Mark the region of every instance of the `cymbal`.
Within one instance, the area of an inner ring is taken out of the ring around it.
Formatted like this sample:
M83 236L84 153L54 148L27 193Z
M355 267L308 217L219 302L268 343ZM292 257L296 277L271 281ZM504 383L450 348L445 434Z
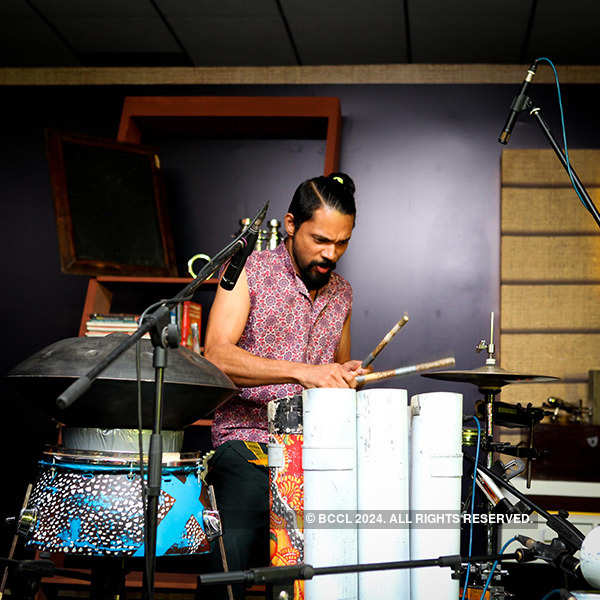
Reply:
M424 377L441 380L474 384L483 389L498 389L505 385L519 383L543 383L559 381L557 377L528 374L510 372L497 366L485 365L485 366L470 370L463 370L441 371L421 375Z
M135 346L130 348L103 371L85 394L66 410L60 410L56 405L57 396L80 376L86 373L125 339L126 334L115 333L104 337L94 338L82 337L63 339L41 350L18 365L8 373L7 380L20 398L33 405L32 409L69 426L109 428L137 428L137 391L135 359ZM236 386L224 373L203 357L185 348L169 350L167 367L164 372L163 428L167 430L179 430L210 413L237 392ZM154 394L154 369L152 365L153 349L149 340L141 340L141 365L143 426L151 429L153 422Z

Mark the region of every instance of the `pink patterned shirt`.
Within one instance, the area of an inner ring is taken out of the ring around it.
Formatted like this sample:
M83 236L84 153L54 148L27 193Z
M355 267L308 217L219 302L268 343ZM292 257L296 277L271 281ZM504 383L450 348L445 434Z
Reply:
M250 296L250 311L245 328L237 345L255 355L270 359L317 364L335 363L335 353L341 337L343 325L352 305L352 289L349 283L336 273L332 273L329 281L313 302L305 285L295 271L285 244L281 243L276 249L252 253L245 264ZM270 400L300 394L303 388L298 384L274 384L261 386L242 388L241 393L230 400L216 411L212 429L212 440L215 447L229 440L268 442L267 404Z

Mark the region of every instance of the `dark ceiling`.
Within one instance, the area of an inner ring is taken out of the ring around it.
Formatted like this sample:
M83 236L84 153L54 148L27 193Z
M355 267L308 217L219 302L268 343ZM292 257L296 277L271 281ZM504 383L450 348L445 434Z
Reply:
M596 42L600 21L600 0L353 0L0 0L0 67L126 66L265 66L408 63L528 63L533 57L545 55L562 64L600 64L600 45Z

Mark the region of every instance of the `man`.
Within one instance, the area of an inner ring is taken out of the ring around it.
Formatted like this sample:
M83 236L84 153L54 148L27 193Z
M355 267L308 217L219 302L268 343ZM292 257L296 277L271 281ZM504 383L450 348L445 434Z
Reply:
M223 520L225 545L230 570L268 565L267 537L268 525L268 473L265 465L267 440L267 402L300 393L303 388L324 387L355 387L355 376L363 372L358 361L350 359L350 323L352 292L350 283L332 271L347 248L355 223L354 184L347 174L335 173L327 177L318 177L305 181L297 188L284 221L287 238L273 251L254 252L249 258L234 289L228 292L219 287L208 320L205 344L206 358L223 370L242 390L238 397L231 400L216 412L212 432L216 452L211 462L210 477Z

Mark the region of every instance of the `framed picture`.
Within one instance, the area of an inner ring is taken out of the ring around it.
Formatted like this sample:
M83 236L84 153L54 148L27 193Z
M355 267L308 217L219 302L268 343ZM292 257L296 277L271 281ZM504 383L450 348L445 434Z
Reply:
M135 144L110 141L48 130L46 134L48 159L55 210L62 272L71 274L96 275L174 276L177 272L171 229L165 205L159 158L152 148Z

